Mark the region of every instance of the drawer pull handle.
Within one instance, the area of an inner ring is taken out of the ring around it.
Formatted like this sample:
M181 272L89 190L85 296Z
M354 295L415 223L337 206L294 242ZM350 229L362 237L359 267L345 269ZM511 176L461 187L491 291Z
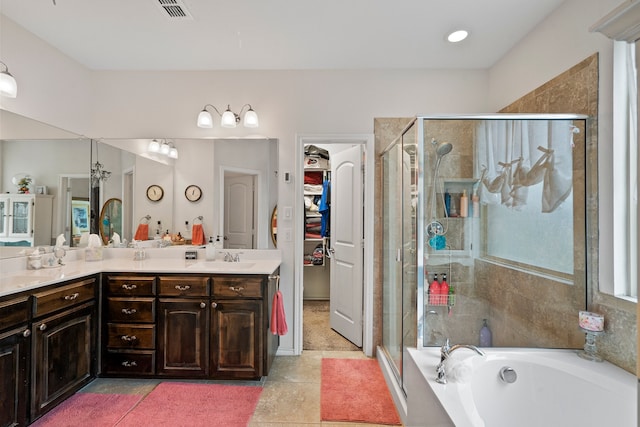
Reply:
M212 302L211 305L212 308L216 308L218 304L216 302Z
M231 286L230 285L229 289L238 293L240 293L246 288L239 286L237 287Z
M133 284L123 284L122 287L125 290L133 290L137 289L137 285Z
M121 335L121 340L125 342L132 342L137 340L137 338L135 335L131 336L127 335L123 335L122 337Z
M121 310L123 314L128 315L132 315L138 312L137 311L135 308L124 308Z
M27 329L22 332L22 336L25 337L25 338L30 336L31 335L31 331L28 329Z
M80 294L77 291L76 293L72 293L74 294L64 296L64 300L68 301L72 301L78 298Z
M43 325L42 323L39 327L39 330L42 331L46 330L47 326L44 322Z
M180 291L185 291L190 289L192 287L189 285L175 285L175 289L179 290Z
M137 365L138 364L134 361L123 361L121 365L124 367L136 367Z

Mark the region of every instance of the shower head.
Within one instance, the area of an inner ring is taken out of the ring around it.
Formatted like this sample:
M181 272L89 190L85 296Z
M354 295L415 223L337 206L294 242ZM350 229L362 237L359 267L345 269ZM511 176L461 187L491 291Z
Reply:
M436 153L439 158L440 158L447 154L451 152L453 147L451 143L445 142L438 142L436 146Z

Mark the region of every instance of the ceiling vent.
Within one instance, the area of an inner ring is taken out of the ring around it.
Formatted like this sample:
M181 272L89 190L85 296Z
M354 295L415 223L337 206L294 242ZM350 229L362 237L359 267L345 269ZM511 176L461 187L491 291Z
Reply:
M182 0L154 0L158 6L163 12L163 15L169 19L174 20L174 19L183 20L193 20L193 17L187 9Z

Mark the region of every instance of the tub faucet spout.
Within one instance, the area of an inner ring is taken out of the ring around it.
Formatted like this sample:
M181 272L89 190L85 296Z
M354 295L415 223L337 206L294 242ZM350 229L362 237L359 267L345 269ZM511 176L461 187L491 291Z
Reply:
M443 384L447 384L447 379L445 365L446 360L448 359L453 352L461 348L469 349L475 352L480 356L484 356L486 354L481 350L473 345L462 344L458 344L451 346L449 343L449 339L446 340L442 347L440 352L441 358L439 363L436 368L437 377L436 378L436 382Z

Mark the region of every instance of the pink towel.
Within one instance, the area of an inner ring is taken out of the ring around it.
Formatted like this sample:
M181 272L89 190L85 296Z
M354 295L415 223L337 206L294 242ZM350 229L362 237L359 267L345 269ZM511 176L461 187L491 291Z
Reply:
M272 312L271 319L271 333L274 335L285 335L288 331L285 314L282 295L279 289L275 294L273 298Z
M192 244L195 245L204 245L205 243L205 238L202 224L194 224L192 228Z
M134 240L142 241L143 240L148 240L148 224L139 224L136 231L134 238Z

